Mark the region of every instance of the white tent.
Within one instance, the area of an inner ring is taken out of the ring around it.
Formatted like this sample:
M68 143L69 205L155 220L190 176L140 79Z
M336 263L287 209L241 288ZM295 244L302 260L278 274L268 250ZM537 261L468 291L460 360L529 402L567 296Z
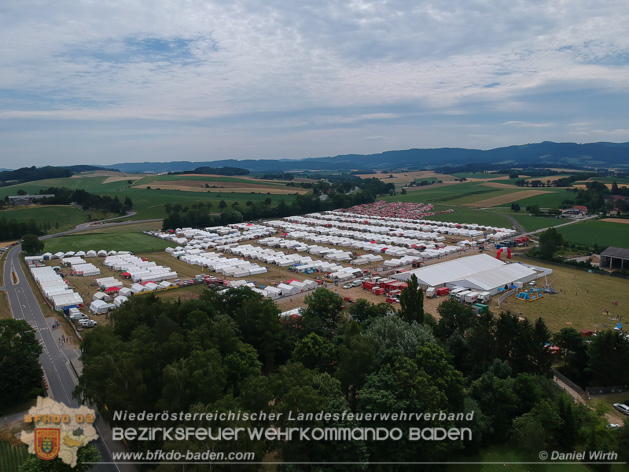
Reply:
M123 296L128 297L132 295L133 295L134 292L130 288L124 287L119 290L119 296Z
M85 253L85 257L89 258L92 257L97 257L97 255L96 251L92 250L88 250L86 254Z
M90 304L89 309L91 311L95 314L102 314L106 313L111 309L115 307L115 305L106 302L101 300L95 300Z
M114 305L117 307L118 307L123 303L127 301L129 299L125 296L117 296L113 301Z
M93 297L93 300L101 300L107 302L111 301L113 299L109 295L103 292L96 292Z
M129 288L133 291L134 294L143 292L144 290L145 292L145 287L142 285L138 283L134 284Z

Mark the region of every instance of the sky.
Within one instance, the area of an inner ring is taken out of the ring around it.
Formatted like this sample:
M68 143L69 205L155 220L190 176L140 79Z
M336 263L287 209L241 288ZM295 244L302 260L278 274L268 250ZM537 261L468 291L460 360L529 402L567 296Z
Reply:
M629 3L625 0L257 0L1 0L0 5L0 167L190 160L302 158L414 148L459 147L482 149L544 141L571 142L629 142Z

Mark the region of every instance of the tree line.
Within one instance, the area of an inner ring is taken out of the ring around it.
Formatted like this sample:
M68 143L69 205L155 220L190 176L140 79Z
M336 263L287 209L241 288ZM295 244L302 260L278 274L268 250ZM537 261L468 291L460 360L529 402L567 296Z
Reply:
M189 207L178 204L165 204L166 215L164 219L162 228L166 230L187 227L200 228L252 221L264 218L276 218L348 207L360 204L373 202L377 196L388 192L393 188L393 184L386 184L375 178L362 180L356 177L355 184L348 180L341 179L337 182L320 182L313 186L313 192L305 195L299 195L289 204L282 198L277 205L272 206L272 200L269 196L262 202L246 201L244 205L237 201L232 203L230 208L224 200L220 201L216 210L211 202L200 202Z
M111 314L112 326L99 326L86 335L82 348L84 369L75 394L97 404L104 418L117 427L140 426L137 422L113 418L113 411L225 412L232 411L284 413L278 420L198 421L199 427L400 427L469 427L474 432L472 441L315 441L272 441L244 439L237 444L210 440L199 442L130 442L132 450L156 449L233 451L241 450L255 451L258 459L268 454L287 462L313 462L436 461L449 461L475 454L490 445L503 444L531 455L545 449L568 451L579 449L627 451L627 429L608 431L605 419L585 406L576 405L551 382L552 356L547 348L553 337L541 318L532 323L508 312L477 316L467 307L448 300L439 306L440 321L423 311L423 298L408 288L399 312L387 304L374 305L363 299L348 307L339 295L321 287L305 297L303 316L280 321L276 304L245 287L220 293L208 289L199 299L185 302L159 299L153 295L134 297ZM448 418L427 422L382 420L376 423L354 418L288 422L289 411L302 413L431 412L473 413L473 421L460 423ZM259 470L259 465L238 465L224 470ZM283 466L279 470L316 470L312 467ZM152 422L151 426L175 426L179 424ZM347 466L342 470L362 470L367 467Z

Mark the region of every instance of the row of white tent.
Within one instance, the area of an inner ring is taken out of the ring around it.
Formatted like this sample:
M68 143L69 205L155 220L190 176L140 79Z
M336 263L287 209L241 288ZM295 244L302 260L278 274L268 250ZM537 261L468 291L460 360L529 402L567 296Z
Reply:
M48 260L68 258L73 256L89 258L94 257L105 257L109 255L124 254L128 254L128 251L120 251L120 252L113 250L108 251L104 250L94 251L96 250L90 250L86 251L77 251L59 252L55 253L47 252L42 254L43 260Z
M232 245L223 249L223 251L238 255L245 257L253 258L282 267L301 265L307 264L312 266L314 264L320 264L319 267L323 267L336 269L339 265L335 264L331 264L321 260L314 260L309 256L303 256L297 253L287 254L281 251L275 251L271 249L266 249L248 244L246 245ZM326 251L324 257L333 261L344 260L349 260L343 256L343 251L336 251L325 247ZM261 243L265 240L260 240Z
M129 273L131 279L135 282L145 282L149 281L158 282L166 280L176 279L178 276L176 272L172 271L170 267L158 265L155 262L145 261L138 257L129 254L106 257L104 264L114 270L125 272Z
M83 304L83 299L78 293L69 288L61 276L51 267L46 266L44 267L31 267L30 269L34 279L38 284L45 297L52 303L55 310L60 310L66 307L75 305L80 306Z
M267 269L251 262L237 258L225 258L222 254L205 252L196 254L184 254L178 259L189 264L196 265L210 269L212 271L236 278L240 277L244 277L266 273Z
M169 233L159 232L150 233L157 237L174 242L180 246L186 246L191 249L199 249L203 250L229 244L236 243L243 241L267 236L273 233L271 229L265 226L246 223L227 227L207 228L204 230L188 228L178 229L175 235ZM167 252L177 256L183 254L180 247Z
M418 227L423 231L428 231L451 235L459 235L465 237L480 237L486 235L487 238L497 240L508 238L518 233L511 228L507 228L476 224L474 223L465 223L447 222L422 219L418 220L406 219L393 217L375 216L371 215L367 217L364 215L348 212L334 211L328 211L323 213L317 213L306 215L315 218L319 218L328 220L332 219L349 223L356 221L360 221L364 224L384 226L390 228L416 229Z
M73 255L75 256L70 256L61 258L62 265L67 266L71 266L72 268L73 275L91 276L95 276L100 274L100 269L91 263L88 263L80 256Z

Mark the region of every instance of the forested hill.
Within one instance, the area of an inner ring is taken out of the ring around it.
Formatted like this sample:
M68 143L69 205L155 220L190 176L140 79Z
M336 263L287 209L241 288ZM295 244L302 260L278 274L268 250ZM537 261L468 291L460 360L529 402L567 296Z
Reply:
M269 172L299 170L327 170L411 168L433 168L446 165L459 166L472 163L501 164L513 166L580 167L629 168L629 143L608 143L604 142L583 144L568 143L543 142L534 144L518 145L487 150L456 148L418 149L387 151L382 153L366 155L352 154L329 157L319 157L300 159L256 160L252 159L240 160L233 159L197 162L183 161L163 162L121 163L110 166L124 172L180 172L206 166L217 167L237 167L247 169L253 172Z

